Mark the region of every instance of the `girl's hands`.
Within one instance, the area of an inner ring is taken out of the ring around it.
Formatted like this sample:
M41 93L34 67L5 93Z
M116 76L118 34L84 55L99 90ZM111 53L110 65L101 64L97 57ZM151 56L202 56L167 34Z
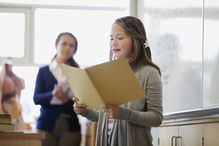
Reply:
M52 92L53 96L55 96L64 103L65 103L69 100L68 97L68 91L64 92L62 90L60 86L56 85L55 84L53 91Z
M106 105L106 106L102 108L102 111L106 113L108 117L114 119L118 119L119 117L120 107L115 105ZM77 97L73 97L74 104L73 107L76 114L81 114L85 112L86 112L87 108L87 105L78 103L79 99Z
M113 105L107 105L101 109L106 113L109 118L114 119L118 119L119 118L119 114L120 110L119 106Z
M74 103L73 108L76 114L80 114L86 112L87 108L87 105L83 104L79 104L78 101L80 100L76 97L73 97L73 99Z

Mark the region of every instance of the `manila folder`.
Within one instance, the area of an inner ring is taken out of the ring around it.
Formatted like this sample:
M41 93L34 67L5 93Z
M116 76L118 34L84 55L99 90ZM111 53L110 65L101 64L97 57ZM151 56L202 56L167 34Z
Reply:
M71 67L66 65L62 65L62 69L65 76L70 85L72 90L76 97L78 97L80 102L85 104L89 107L97 109L107 104L118 105L126 103L135 100L145 98L145 93L131 68L128 63L127 59L119 59L100 64L82 69Z

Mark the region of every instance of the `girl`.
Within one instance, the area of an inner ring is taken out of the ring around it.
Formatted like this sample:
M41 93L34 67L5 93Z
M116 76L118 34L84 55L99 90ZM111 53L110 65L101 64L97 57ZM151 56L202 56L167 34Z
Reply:
M111 46L110 55L110 59L116 58L114 59L124 58L128 59L130 65L139 81L147 96L145 99L137 100L119 106L113 105L106 105L102 111L97 111L90 109L88 109L86 105L78 103L78 98L74 96L73 100L75 101L74 105L74 109L76 113L88 118L89 120L93 121L98 122L97 128L96 141L96 146L152 146L151 127L158 126L161 124L163 116L162 115L162 88L161 83L160 72L159 67L152 62L150 48L148 45L146 34L143 24L138 18L128 16L117 19L112 25L111 34L110 48Z
M55 44L57 51L57 53L53 59L50 65L46 66L40 68L37 76L35 89L34 96L34 101L36 105L41 105L41 112L39 118L37 122L37 129L41 130L46 132L46 139L42 141L42 146L79 146L81 140L79 120L72 108L73 101L70 99L73 95L61 71L59 64L67 64L75 67L79 67L73 58L73 55L76 53L78 44L76 38L70 33L66 32L64 33L60 33L57 38Z

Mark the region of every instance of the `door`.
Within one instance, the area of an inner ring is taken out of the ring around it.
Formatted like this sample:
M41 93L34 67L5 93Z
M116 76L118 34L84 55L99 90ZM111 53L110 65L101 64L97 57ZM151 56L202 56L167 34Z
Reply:
M160 127L159 130L159 146L175 146L173 145L174 139L178 134L178 126L173 126L169 127Z
M202 124L199 124L195 125L191 125L179 126L179 137L177 139L177 146L202 146L203 129L203 125Z
M219 123L207 123L209 124L204 124L204 146L219 146L219 135L218 137L219 133Z

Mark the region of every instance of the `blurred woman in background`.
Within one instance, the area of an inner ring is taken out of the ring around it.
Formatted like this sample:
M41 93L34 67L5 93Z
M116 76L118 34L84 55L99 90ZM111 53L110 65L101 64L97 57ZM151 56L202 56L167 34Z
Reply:
M76 37L72 34L68 32L64 32L59 34L56 40L55 45L57 52L49 65L40 68L37 77L35 86L34 97L34 101L36 105L41 105L40 115L37 124L37 129L46 132L46 137L41 144L44 146L79 146L81 141L81 137L80 130L81 129L78 118L72 108L73 101L72 100L73 94L64 76L61 71L60 64L66 64L75 67L80 67L73 58L73 57L77 50L78 43Z

